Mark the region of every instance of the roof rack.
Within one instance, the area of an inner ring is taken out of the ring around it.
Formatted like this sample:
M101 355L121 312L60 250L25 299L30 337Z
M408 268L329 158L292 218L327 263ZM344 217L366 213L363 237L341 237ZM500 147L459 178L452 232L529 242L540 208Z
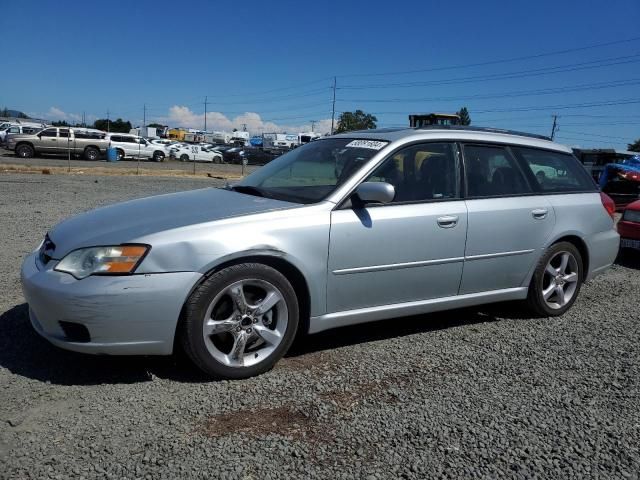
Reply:
M416 130L455 130L477 132L482 132L506 134L535 138L545 140L552 141L550 137L542 135L529 133L497 128L455 125L427 125L429 126L415 127Z

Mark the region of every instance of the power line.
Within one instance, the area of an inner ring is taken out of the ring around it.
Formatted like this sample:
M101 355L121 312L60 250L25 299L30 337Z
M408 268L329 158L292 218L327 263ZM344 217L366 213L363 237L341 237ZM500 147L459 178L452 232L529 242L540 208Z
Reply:
M595 68L599 68L630 63L635 63L639 61L640 54L634 55L629 55L563 65L511 72L506 72L494 74L479 75L429 81L378 84L348 85L338 88L341 90L354 90L388 88L400 88L443 85L447 85L463 83L519 78L568 72Z
M640 103L640 99L634 98L628 99L620 99L595 102L590 102L571 104L536 106L532 106L508 108L494 109L477 110L473 112L474 114L491 113L498 113L539 111L560 109L583 108L590 108L604 106L627 105ZM393 115L406 114L406 112L395 112L373 112L377 115Z
M461 96L418 98L373 99L341 99L340 102L377 103L396 103L409 102L413 103L423 101L427 102L440 101L456 101L479 100L499 98L528 96L547 95L562 93L620 87L638 85L640 84L640 78L627 80L599 82L591 84L581 84L572 86L530 90L519 91L489 94L481 94Z
M342 78L377 76L385 76L409 74L430 72L448 70L468 68L514 62L564 54L580 51L625 43L629 43L640 40L640 37L633 37L628 39L624 39L567 49L543 53L510 58L458 65L435 67L403 71L376 73L364 73L344 75L338 75Z

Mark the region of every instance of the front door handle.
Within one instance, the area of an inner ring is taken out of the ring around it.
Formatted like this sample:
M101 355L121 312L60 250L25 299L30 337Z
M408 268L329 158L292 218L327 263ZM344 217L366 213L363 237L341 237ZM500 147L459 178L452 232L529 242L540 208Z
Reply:
M531 212L534 219L536 219L541 220L546 218L548 213L548 209L541 208L539 209L535 209Z
M459 217L451 215L452 216L443 216L438 218L437 221L438 225L442 228L451 228L457 225Z

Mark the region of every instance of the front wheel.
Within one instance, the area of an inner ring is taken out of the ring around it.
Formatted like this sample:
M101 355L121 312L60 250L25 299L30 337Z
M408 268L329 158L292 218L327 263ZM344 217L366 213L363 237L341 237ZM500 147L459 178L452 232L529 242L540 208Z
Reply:
M296 333L299 315L298 302L292 286L280 272L263 264L247 263L229 267L214 274L195 290L185 306L180 338L183 349L191 360L206 374L215 378L237 379L250 377L268 371L288 350Z
M153 157L154 161L159 162L163 162L165 157L165 156L162 152L158 151L155 151Z
M26 144L22 144L17 147L15 151L16 151L17 156L21 158L31 158L33 157L35 153L34 148L30 145Z
M536 313L543 316L558 316L564 314L574 303L579 293L584 276L582 258L580 253L574 245L568 242L561 242L551 246L539 261L530 284L527 301L531 309Z
M187 161L189 161L189 156L187 154L183 154L180 156L180 160L184 162Z

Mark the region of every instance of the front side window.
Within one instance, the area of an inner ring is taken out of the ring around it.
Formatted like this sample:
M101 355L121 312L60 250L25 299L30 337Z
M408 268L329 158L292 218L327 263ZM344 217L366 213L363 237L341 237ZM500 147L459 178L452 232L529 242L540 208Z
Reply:
M388 142L361 139L331 138L313 142L284 154L248 176L233 187L235 190L277 199L305 204L318 202L327 197L365 165L378 151L386 146Z
M483 145L464 145L464 152L468 194L469 198L519 195L532 193L523 174L519 168L515 160L504 147Z
M59 137L69 138L69 129L65 129L61 128L60 130L59 128Z
M45 137L57 137L57 129L53 128L49 129L47 129L43 130L40 134L40 136Z
M395 153L378 167L366 181L373 182L380 181L388 183L394 186L396 194L392 203L443 200L459 198L459 169L453 143L426 143L407 147Z
M591 178L582 165L580 165L572 155L564 153L520 147L511 147L514 153L530 171L531 175L535 176L536 186L544 192L594 191L595 186Z

